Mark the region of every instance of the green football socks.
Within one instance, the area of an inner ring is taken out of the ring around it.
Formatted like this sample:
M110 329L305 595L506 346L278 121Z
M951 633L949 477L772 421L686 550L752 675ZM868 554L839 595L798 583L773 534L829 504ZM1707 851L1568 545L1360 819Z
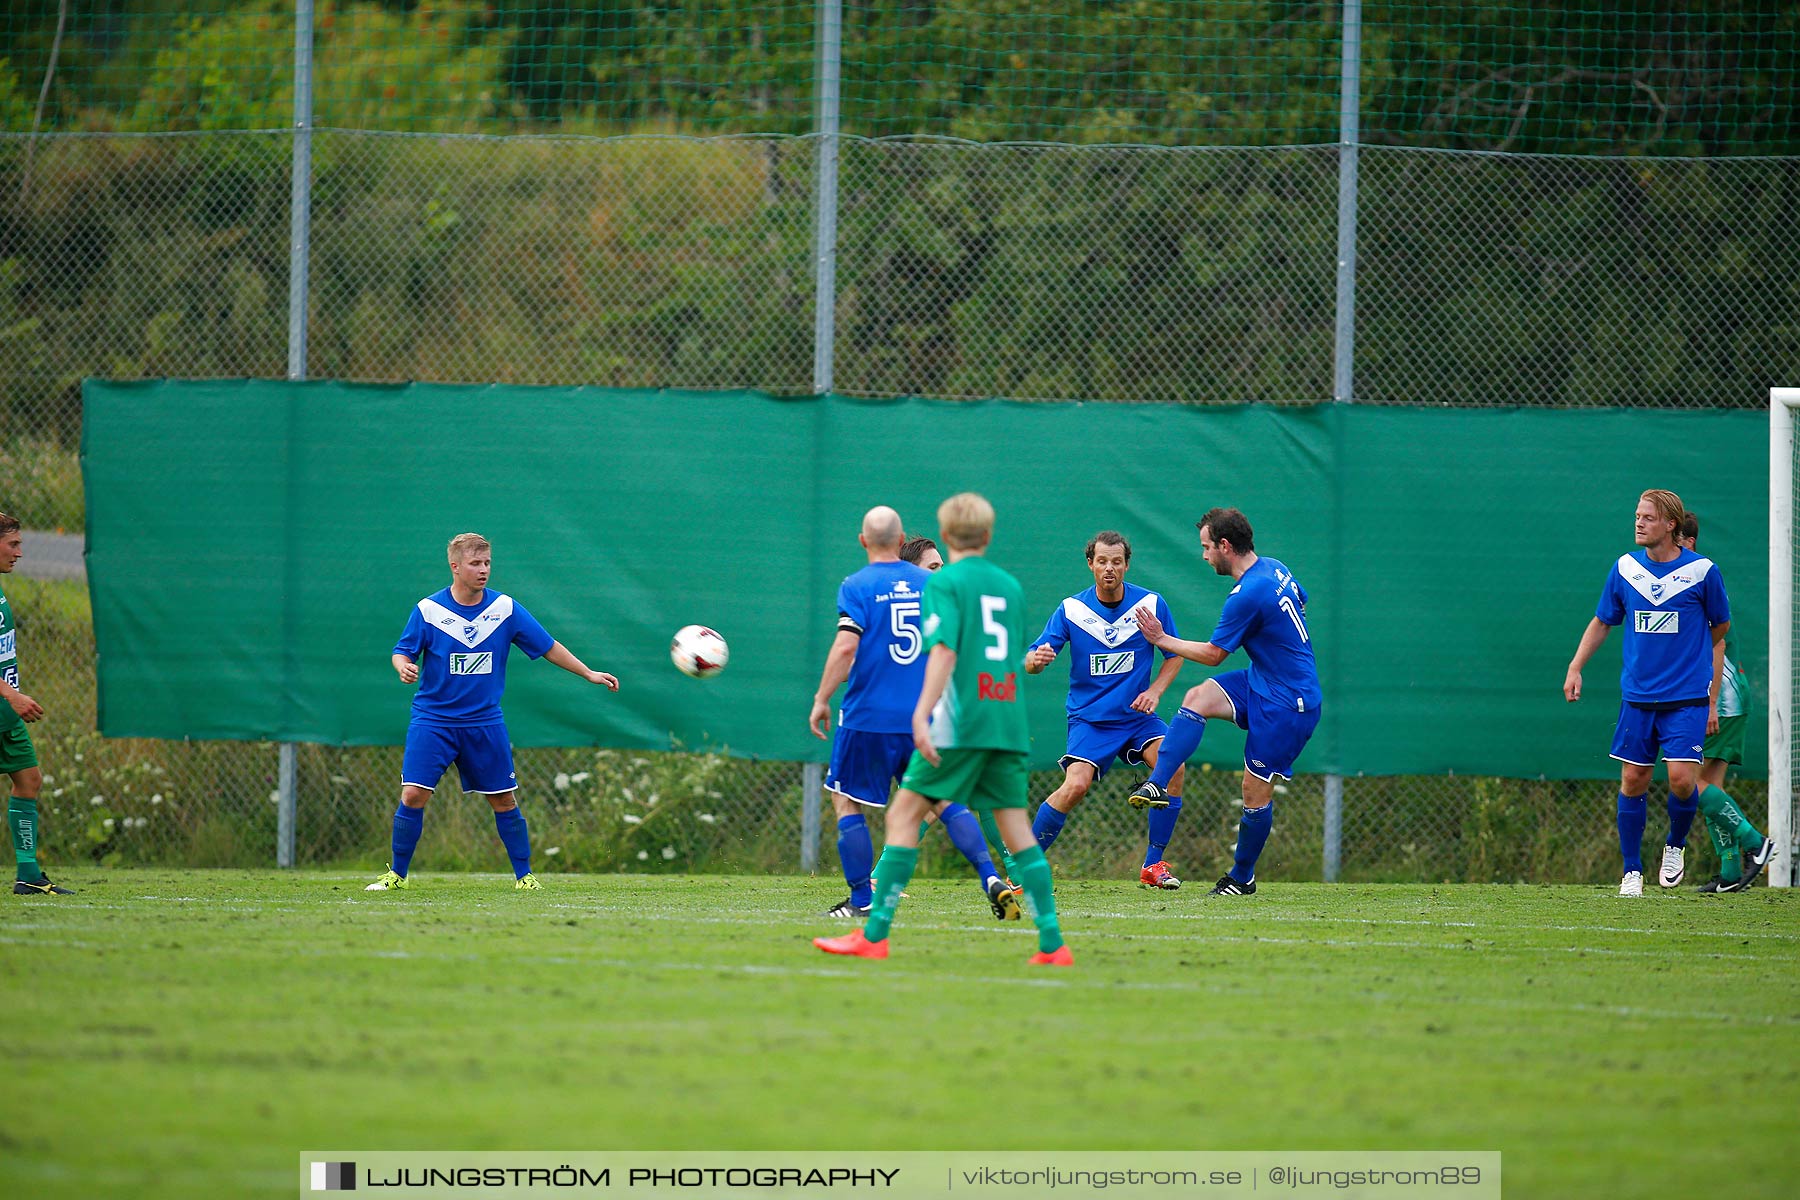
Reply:
M1742 863L1741 855L1728 831L1712 815L1703 815L1702 822L1720 864L1719 877L1726 882L1734 882L1741 877Z
M1001 862L1003 871L1008 879L1018 883L1019 864L1005 845L998 830L991 810L981 809L975 810L984 836L995 855Z
M42 879L43 873L36 860L37 836L37 800L12 796L8 804L8 822L15 854L17 880L34 883Z
M1025 890L1029 910L1038 929L1040 952L1052 953L1064 944L1055 905L1051 870L1040 847L1033 845L1018 852L1015 858L1018 873L1014 878Z
M1710 824L1716 821L1721 829L1740 850L1754 851L1760 848L1764 840L1763 834L1747 819L1731 797L1718 787L1708 785L1699 790L1699 808Z
M1726 882L1735 882L1743 876L1743 852L1760 849L1764 837L1749 821L1728 794L1716 786L1707 785L1698 792L1699 808L1720 859L1720 879Z
M883 850L872 877L873 891L870 914L864 926L864 936L870 942L880 942L888 937L901 894L916 868L919 852L917 848L907 848L888 844Z

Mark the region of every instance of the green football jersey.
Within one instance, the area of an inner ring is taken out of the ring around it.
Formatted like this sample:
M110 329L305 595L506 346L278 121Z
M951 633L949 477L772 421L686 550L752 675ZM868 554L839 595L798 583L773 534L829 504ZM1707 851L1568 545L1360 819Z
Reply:
M19 676L17 664L17 635L13 614L4 592L0 589L0 677L16 690L19 686ZM24 722L9 704L0 701L0 730L9 729Z
M1724 662L1718 708L1720 718L1742 715L1748 711L1748 685L1738 664L1738 650L1735 626L1727 629L1724 651Z
M930 735L937 748L988 749L1029 752L1027 713L1018 688L1027 641L1023 589L1011 575L981 556L969 556L949 564L930 576L923 597L923 629L925 650L940 644L958 652L954 673L931 716Z

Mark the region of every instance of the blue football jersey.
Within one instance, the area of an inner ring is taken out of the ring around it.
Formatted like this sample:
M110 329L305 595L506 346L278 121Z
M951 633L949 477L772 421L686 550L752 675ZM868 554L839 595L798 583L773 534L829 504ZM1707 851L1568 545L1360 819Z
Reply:
M913 711L923 686L926 662L920 628L921 603L930 572L912 563L899 562L870 564L844 580L838 591L839 629L860 636L839 714L839 728L879 733L909 733Z
M1606 625L1625 625L1621 688L1625 702L1642 705L1666 704L1707 699L1712 679L1712 627L1730 621L1729 603L1719 570L1712 561L1685 549L1671 562L1653 563L1643 549L1619 557L1609 573L1594 615Z
M1070 647L1070 684L1067 702L1067 714L1091 722L1121 721L1135 716L1130 703L1148 687L1158 667L1157 652L1138 630L1135 609L1148 606L1171 636L1178 636L1169 608L1160 595L1126 582L1122 601L1112 606L1100 601L1096 586L1065 599L1051 617L1033 646Z
M507 655L515 643L531 658L540 658L555 642L528 611L508 596L489 589L475 605L467 606L455 602L448 587L417 603L393 652L411 657L420 667L419 685L412 704L412 719L440 725L463 726L489 724L503 720L500 702L504 690Z
M1228 652L1242 648L1250 660L1249 683L1252 694L1298 712L1318 711L1322 696L1305 613L1306 591L1281 561L1261 556L1239 579L1226 599L1210 643Z

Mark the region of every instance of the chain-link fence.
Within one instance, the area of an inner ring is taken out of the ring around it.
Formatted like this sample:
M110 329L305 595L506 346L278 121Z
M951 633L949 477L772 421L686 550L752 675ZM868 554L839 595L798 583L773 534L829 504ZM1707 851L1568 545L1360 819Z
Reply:
M317 5L305 369L316 377L812 390L822 164L836 157L832 360L836 390L860 394L1219 403L1329 401L1340 334L1337 264L1345 153L1338 140L1339 6L1201 5L1169 10L1048 3L1027 14L940 5L843 5L841 137L820 135L815 4L747 2L542 10L519 4ZM1547 6L1364 4L1352 400L1396 404L1759 408L1782 365L1800 360L1799 7L1645 3L1600 15ZM30 2L7 11L0 71L0 502L36 530L82 528L79 381L84 378L281 376L289 358L295 88L292 3ZM92 732L92 642L80 585L13 578L27 675L54 716L38 730L49 774L49 853L105 862L263 863L275 858L275 747L107 741ZM520 752L519 772L544 866L589 869L785 868L798 857L803 771L795 764L570 749ZM1588 784L1410 777L1344 781L1341 878L1597 878L1609 872L1607 788ZM300 747L297 861L379 864L397 772L397 752ZM1116 873L1132 867L1142 830L1115 776L1094 792L1056 850L1065 871ZM1204 776L1169 854L1203 876L1223 867L1235 829L1234 781ZM1316 878L1326 852L1321 780L1291 784L1264 871ZM436 807L421 861L493 864L485 812L452 802Z
M1329 401L1336 325L1337 150L1036 147L847 141L842 145L834 345L838 390L866 394L1228 403ZM482 139L331 133L316 137L307 373L323 377L811 390L814 331L813 213L818 139ZM1510 157L1363 149L1355 398L1387 404L1756 407L1800 351L1800 159L1642 160ZM73 447L81 378L273 376L286 369L290 174L285 134L207 135L49 140L34 158L32 195L20 204L21 142L0 140L0 197L8 248L0 263L0 447L25 439ZM80 523L66 503L49 509L53 526Z

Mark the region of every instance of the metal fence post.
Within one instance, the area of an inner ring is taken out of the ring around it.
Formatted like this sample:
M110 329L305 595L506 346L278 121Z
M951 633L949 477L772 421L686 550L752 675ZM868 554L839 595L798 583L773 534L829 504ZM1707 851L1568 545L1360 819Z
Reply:
M295 115L291 175L289 323L287 378L297 381L306 378L308 318L312 125L313 44L314 0L297 0L294 52L295 82ZM297 812L297 746L285 741L279 747L278 796L277 867L292 868L295 864Z
M1354 403L1354 357L1360 79L1361 0L1344 0L1342 7L1342 41L1340 65L1340 126L1338 196L1338 227L1333 387L1335 402ZM1325 780L1322 878L1327 882L1336 882L1340 869L1343 784L1342 777L1331 773Z
M1341 861L1341 835L1343 780L1342 775L1330 774L1325 777L1322 878L1326 882L1334 882L1338 880Z
M815 344L813 384L815 395L831 392L834 380L835 324L835 269L838 209L838 141L840 113L841 35L841 0L820 0L817 27L817 91L816 120L819 156L815 192L814 280L815 286ZM814 872L819 860L822 765L815 763L804 764L800 862L801 871Z
M1338 233L1336 275L1336 309L1333 384L1334 401L1346 403L1354 402L1354 362L1357 214L1359 139L1361 0L1344 0L1342 11L1343 31L1340 70L1340 122L1338 200Z
M803 772L803 800L800 865L803 872L812 873L818 867L820 839L823 765L816 763L806 763Z
M834 378L835 309L835 263L838 214L838 141L840 120L841 0L820 0L818 27L818 71L817 128L819 155L815 197L815 345L813 385L815 393L831 392Z

